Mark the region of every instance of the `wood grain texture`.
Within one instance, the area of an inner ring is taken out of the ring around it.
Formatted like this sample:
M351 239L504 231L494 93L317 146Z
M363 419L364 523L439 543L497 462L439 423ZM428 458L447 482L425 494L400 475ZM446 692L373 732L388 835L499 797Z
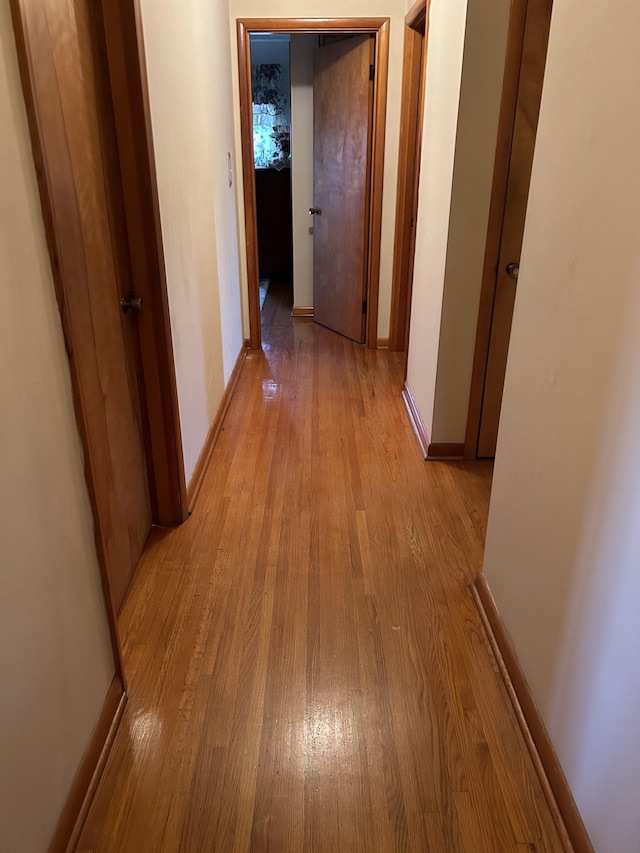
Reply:
M253 129L250 34L244 21L238 19L237 25L239 83L243 191L246 259L247 263L249 330L249 346L254 349L259 349L261 345L261 329L259 287L259 267L257 221L257 207L253 142Z
M188 487L187 494L189 513L193 512L215 444L219 436L225 416L238 381L247 352L244 347L239 354L212 423L197 461Z
M127 231L133 288L142 299L144 308L138 319L140 387L145 430L147 462L150 472L150 488L154 523L165 525L181 523L187 516L186 487L164 256L144 45L138 0L101 0L102 16L124 201L124 223Z
M520 259L542 91L553 0L538 0L528 4L511 149L499 254L481 415L478 438L478 457L493 457L495 452L517 282L505 272L510 262L520 263Z
M237 25L242 161L242 175L247 263L248 297L250 329L249 341L252 348L261 348L261 325L259 295L258 241L256 223L256 199L254 175L251 89L250 34L255 33L371 33L375 40L375 61L371 159L371 176L369 210L369 236L367 300L366 339L368 347L375 349L377 336L383 189L390 18L371 17L317 18L238 18Z
M117 613L151 525L151 510L136 368L136 319L120 313L120 298L133 288L123 221L123 203L108 78L104 62L103 33L96 7L87 0L51 0L37 5L21 0L14 0L13 7L23 80L56 289L74 389L74 400L85 453L85 470L96 523L96 540L109 602Z
M444 443L430 442L427 452L427 459L448 460L463 459L464 455L464 443Z
M291 321L264 328L265 350L249 352L192 518L179 528L153 532L119 621L131 685L129 703L77 850L82 851L359 851L387 853L396 850L489 853L525 850L554 853L562 850L546 801L495 664L468 587L481 566L492 463L422 463L400 397L403 364L400 354L368 350L311 322Z
M496 279L508 178L510 154L515 116L528 0L514 0L511 6L507 39L505 62L489 213L481 289L465 440L465 459L475 459L477 455L479 426L482 406Z
M392 291L390 323L390 348L395 351L407 351L408 342L417 213L417 208L425 85L428 6L426 0L418 0L407 15L405 21L402 92L401 99L402 107L400 131Z
M536 705L521 667L484 575L481 571L476 577L472 591L511 701L549 804L550 812L556 823L560 837L567 851L579 853L593 853L593 848L541 716Z
M119 724L125 709L127 698L121 677L116 674L107 694L102 711L75 777L64 808L61 814L52 840L49 846L50 853L59 853L75 847L94 796Z
M360 343L365 341L365 312L361 309L366 302L368 267L370 157L370 125L373 90L369 72L373 61L373 39L366 34L352 39L332 43L314 50L313 114L313 151L314 205L319 211L313 222L313 294L315 321Z

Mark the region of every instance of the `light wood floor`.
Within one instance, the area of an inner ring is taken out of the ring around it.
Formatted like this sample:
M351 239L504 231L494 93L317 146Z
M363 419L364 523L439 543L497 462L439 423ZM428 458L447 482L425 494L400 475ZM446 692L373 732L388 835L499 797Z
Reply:
M467 586L481 564L491 473L490 464L423 463L400 399L401 357L364 349L308 321L293 321L272 302L264 349L248 357L193 517L178 530L154 530L136 575L120 621L130 692L129 704L79 845L81 851L384 851L494 853L561 850L551 817L489 650Z

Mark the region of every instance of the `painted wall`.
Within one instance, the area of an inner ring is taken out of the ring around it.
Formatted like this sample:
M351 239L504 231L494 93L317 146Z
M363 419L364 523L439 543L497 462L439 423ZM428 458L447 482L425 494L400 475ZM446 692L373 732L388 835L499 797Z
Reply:
M232 99L229 78L230 54L227 5L197 0L168 0L162 4L142 0L142 15L148 72L151 113L177 379L178 395L187 482L192 474L243 341L239 284L239 256L235 186L229 186L227 152L234 154Z
M291 44L292 121L292 199L293 221L294 307L313 307L313 222L307 211L313 203L313 52L318 42L317 35L292 35Z
M410 335L407 371L407 383L411 389L428 434L432 439L437 365L453 182L453 173L465 30L467 0L452 0L446 3L433 3L431 8L427 62L427 85L425 95L425 118L423 130Z
M638 601L640 597L640 334L640 172L638 165L640 62L636 39L640 28L640 6L627 0L615 0L605 5L593 0L558 0L555 5L500 429L484 571L597 852L638 853L640 834L640 690Z
M444 4L431 4L426 100L413 291L411 330L407 379L432 442L464 442L493 173L510 3L506 0L457 0Z
M378 336L388 338L392 275L397 174L403 43L403 29L406 10L406 0L324 0L321 12L323 17L389 17L391 21L387 116L385 151L385 168L383 205ZM231 42L234 47L233 80L234 104L239 104L237 57L236 19L247 17L261 18L276 17L318 17L318 3L313 0L229 0ZM246 258L242 257L241 265L244 326L247 336L249 326L247 293ZM242 244L244 237L244 216L241 189L239 185L238 203L239 207L239 226ZM239 108L235 107L237 159L241 163Z
M75 774L99 716L115 670L93 536L93 522L82 468L82 453L73 410L69 371L54 293L13 39L9 3L1 0L0 13L0 276L3 282L0 321L0 386L2 390L2 414L0 418L0 540L2 544L2 589L0 607L0 849L39 853L48 847Z
M469 0L468 4L454 164L450 219L446 258L433 419L432 440L436 442L463 442L465 436L490 205L510 8L510 0Z

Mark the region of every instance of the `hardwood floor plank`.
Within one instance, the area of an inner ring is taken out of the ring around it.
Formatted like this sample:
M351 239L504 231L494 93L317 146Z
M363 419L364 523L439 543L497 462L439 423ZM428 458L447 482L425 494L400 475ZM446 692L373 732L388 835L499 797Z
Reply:
M264 349L248 355L214 452L193 517L179 529L153 532L119 620L130 687L130 702L82 836L80 849L90 851L327 851L462 853L563 850L467 587L481 563L491 478L490 463L423 463L400 398L402 362L393 352L370 351L307 321L291 321L282 304L284 289L270 288L263 316Z

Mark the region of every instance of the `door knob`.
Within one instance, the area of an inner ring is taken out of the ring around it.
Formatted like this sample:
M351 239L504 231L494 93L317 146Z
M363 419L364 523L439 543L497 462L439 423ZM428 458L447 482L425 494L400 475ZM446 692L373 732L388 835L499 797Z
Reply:
M127 314L130 310L139 313L142 311L142 301L141 297L137 297L132 293L130 293L121 299L120 303L121 309L124 314Z
M517 280L519 273L519 264L516 262L511 262L507 265L506 270L507 274L513 279Z
M316 207L310 207L308 211L309 215L321 215L321 209L320 209Z

